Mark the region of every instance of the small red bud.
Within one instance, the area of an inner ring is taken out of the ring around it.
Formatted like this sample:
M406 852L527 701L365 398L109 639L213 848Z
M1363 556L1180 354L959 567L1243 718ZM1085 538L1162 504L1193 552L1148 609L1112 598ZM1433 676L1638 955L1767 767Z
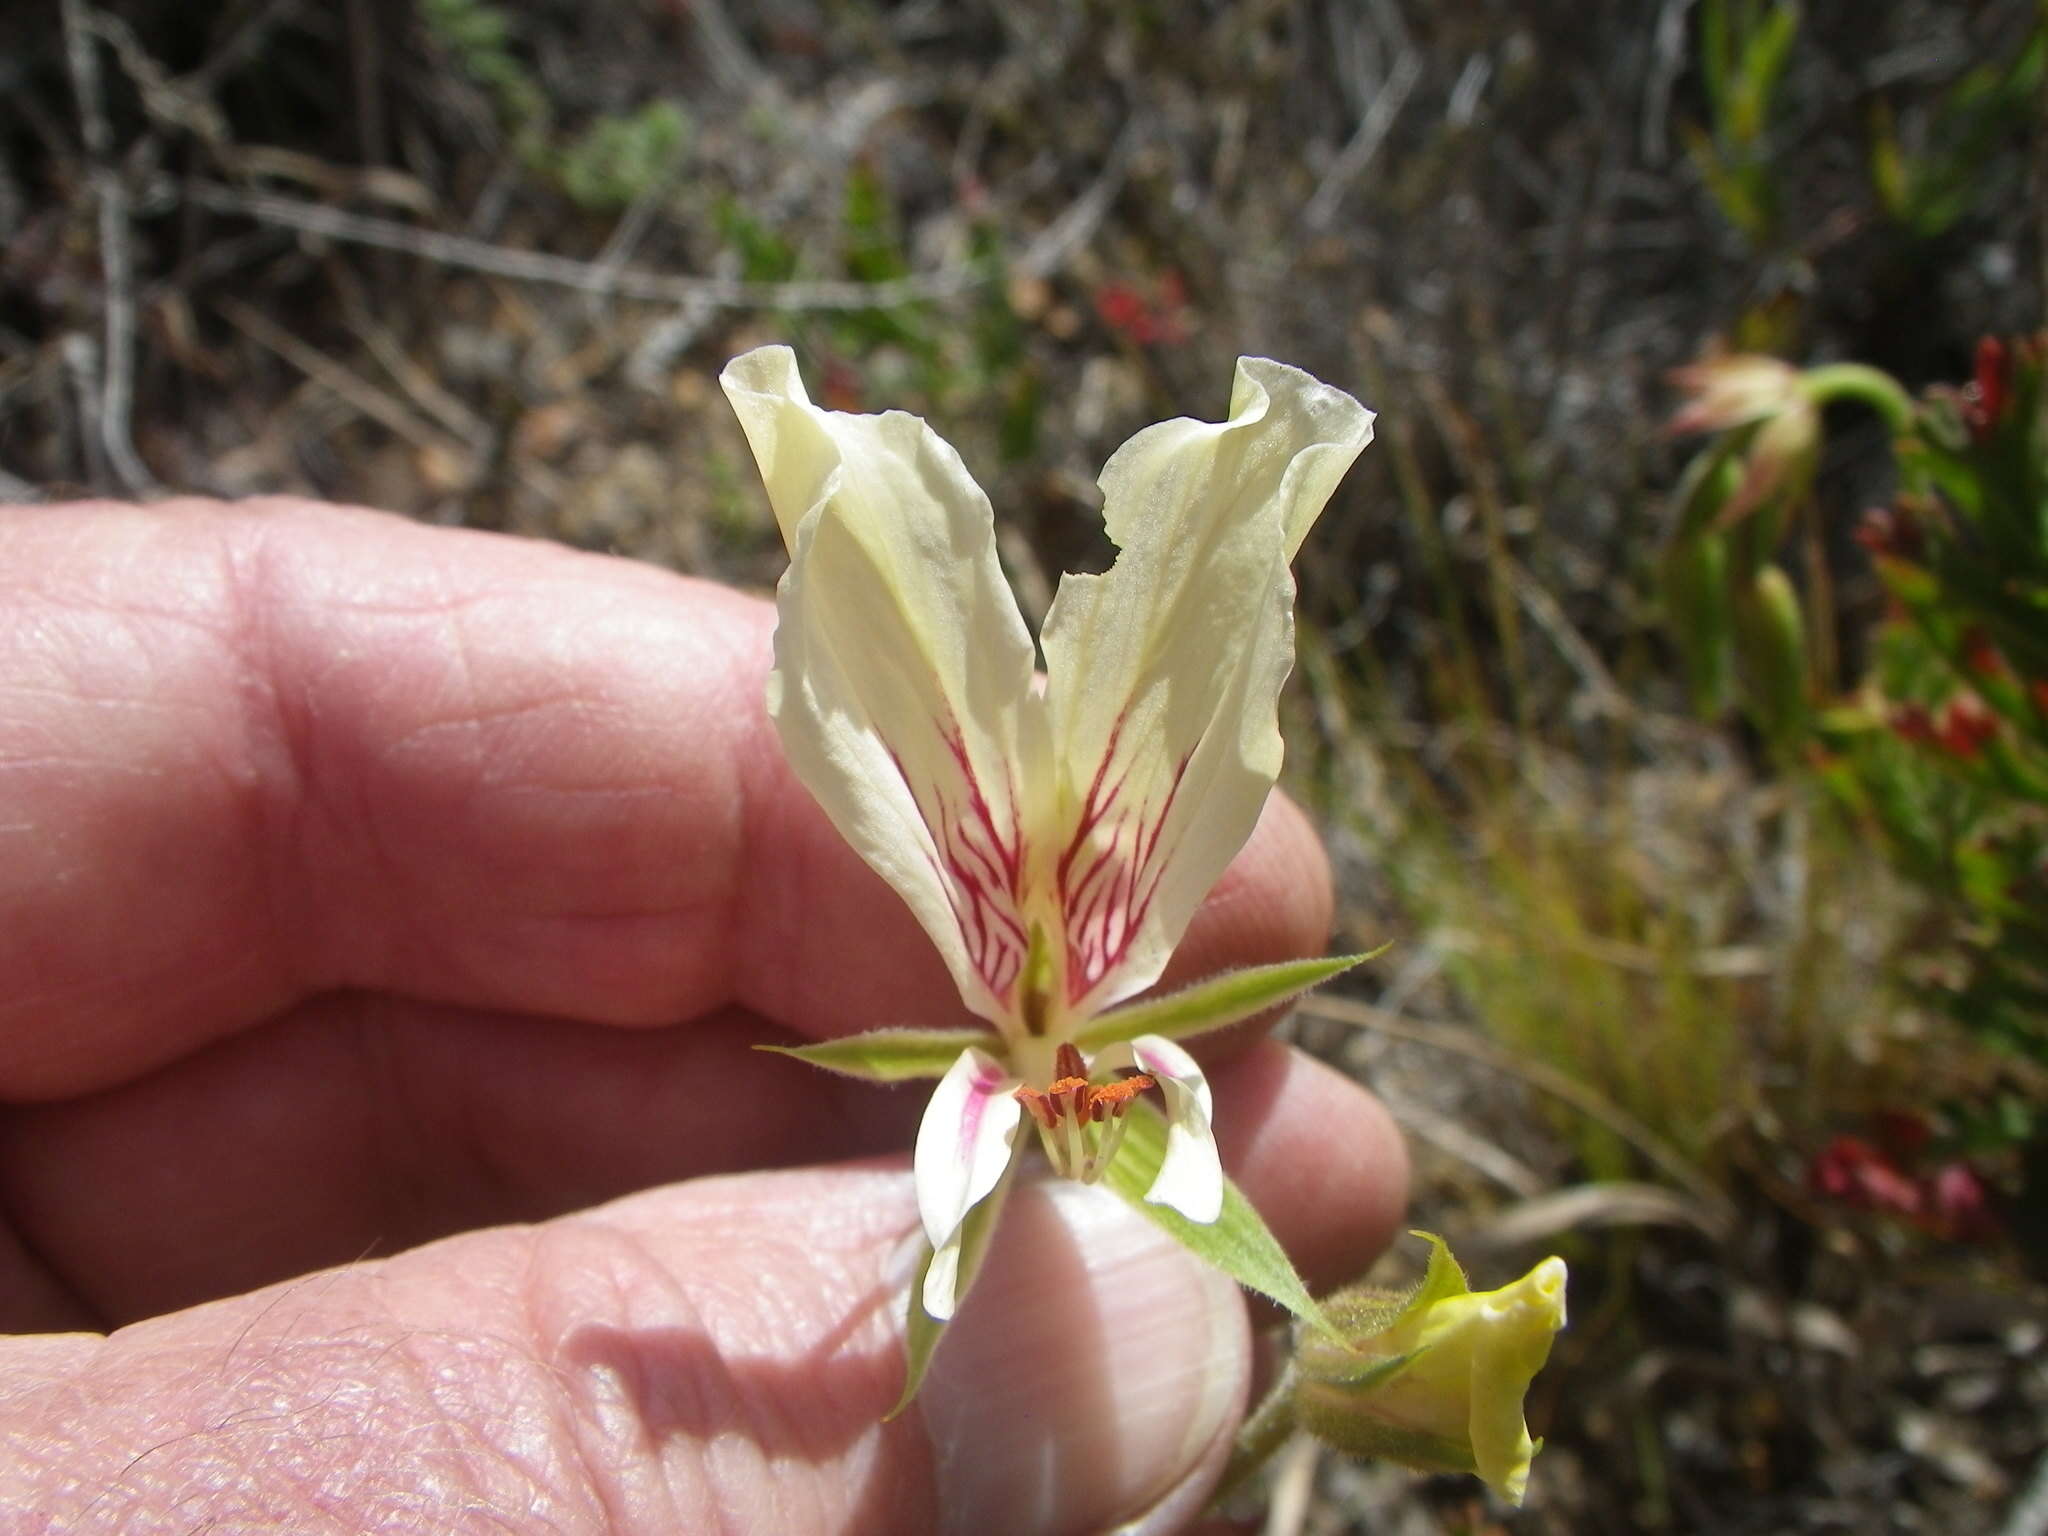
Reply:
M1955 1161L1942 1165L1926 1183L1925 1225L1936 1235L1950 1240L1980 1241L1996 1235L1999 1224L1982 1177L1965 1162Z
M1853 535L1855 541L1873 557L1918 562L1925 551L1917 519L1902 509L1873 507L1865 511Z
M2002 653L1984 630L1973 626L1964 636L1963 647L1966 666L1976 676L1997 680L2009 674L2010 670Z
M1886 720L1891 731L1903 741L1919 744L1932 744L1938 739L1932 718L1925 707L1917 703L1909 703L1893 707Z
M1998 722L1995 714L1976 694L1962 693L1951 698L1943 708L1936 723L1937 739L1943 750L1960 759L1972 761L1981 756L1984 746L1997 735Z
M1981 443L1993 432L2005 410L2010 395L2011 357L2005 344L1996 337L1987 336L1980 339L1975 352L1973 383L1965 410L1966 420L1976 440Z
M1817 1193L1855 1207L1914 1217L1921 1211L1922 1194L1918 1186L1903 1174L1885 1154L1860 1137L1840 1134L1815 1157L1809 1169L1809 1182Z

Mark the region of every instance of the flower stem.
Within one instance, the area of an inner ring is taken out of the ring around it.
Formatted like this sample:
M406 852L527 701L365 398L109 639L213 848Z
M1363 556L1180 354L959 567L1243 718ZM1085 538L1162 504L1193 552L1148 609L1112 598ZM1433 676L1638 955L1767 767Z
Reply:
M1239 1429L1235 1447L1211 1499L1214 1507L1241 1489L1295 1433L1296 1421L1293 1399L1296 1375L1291 1359L1262 1401Z
M1821 404L1846 399L1863 404L1880 416L1895 436L1905 433L1912 425L1913 405L1911 397L1892 376L1874 367L1855 363L1833 363L1806 370L1800 381L1808 396Z

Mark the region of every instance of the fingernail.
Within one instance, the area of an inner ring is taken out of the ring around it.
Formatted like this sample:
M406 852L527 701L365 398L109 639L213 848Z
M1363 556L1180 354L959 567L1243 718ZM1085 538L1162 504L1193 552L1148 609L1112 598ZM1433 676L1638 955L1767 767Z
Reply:
M1009 1201L993 1250L973 1290L941 1346L918 1404L933 1445L942 1530L978 1533L1160 1528L1194 1515L1222 1463L1243 1408L1249 1353L1245 1310L1232 1281L1192 1257L1113 1195L1064 1180L1021 1187Z

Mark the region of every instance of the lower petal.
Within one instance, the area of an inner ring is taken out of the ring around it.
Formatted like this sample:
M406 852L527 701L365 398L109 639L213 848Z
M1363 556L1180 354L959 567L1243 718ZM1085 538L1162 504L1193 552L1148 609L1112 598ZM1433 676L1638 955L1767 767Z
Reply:
M1006 1172L1015 1166L1014 1158L989 1194L970 1210L947 1242L936 1247L925 1274L919 1300L926 1314L938 1323L949 1322L975 1280L993 1234L1011 1183Z
M1018 1083L995 1058L972 1046L961 1053L936 1086L920 1124L912 1163L919 1214L928 1239L942 1256L957 1237L966 1216L995 1189L1012 1160L1023 1109L1013 1095Z
M1095 1057L1096 1070L1132 1067L1155 1078L1166 1100L1168 1124L1167 1143L1160 1169L1145 1197L1150 1202L1170 1206L1194 1223L1213 1224L1222 1212L1224 1180L1213 1131L1213 1098L1201 1068L1186 1050L1162 1036L1145 1035L1123 1044L1111 1045Z

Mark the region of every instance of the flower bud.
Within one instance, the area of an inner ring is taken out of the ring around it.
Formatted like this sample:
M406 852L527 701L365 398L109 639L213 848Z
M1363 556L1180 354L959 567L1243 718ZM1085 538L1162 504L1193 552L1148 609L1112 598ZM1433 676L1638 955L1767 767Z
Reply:
M1324 1304L1340 1336L1308 1334L1296 1356L1295 1408L1298 1425L1339 1449L1439 1472L1474 1472L1510 1503L1521 1503L1532 1458L1541 1443L1531 1440L1523 1416L1523 1399L1565 1320L1566 1268L1561 1258L1546 1258L1521 1279L1497 1290L1474 1294L1441 1237L1416 1232L1433 1246L1427 1273L1417 1290L1405 1296L1361 1287L1339 1293Z
M1792 582L1778 566L1764 566L1747 589L1736 595L1734 639L1748 706L1759 729L1777 747L1791 746L1805 734L1808 722L1807 685L1808 669L1802 608Z
M1674 435L1751 428L1743 454L1741 481L1720 513L1720 525L1726 527L1775 502L1796 503L1808 493L1818 461L1821 425L1818 407L1799 370L1778 359L1758 354L1726 354L1676 370L1669 376L1686 400L1667 426Z

